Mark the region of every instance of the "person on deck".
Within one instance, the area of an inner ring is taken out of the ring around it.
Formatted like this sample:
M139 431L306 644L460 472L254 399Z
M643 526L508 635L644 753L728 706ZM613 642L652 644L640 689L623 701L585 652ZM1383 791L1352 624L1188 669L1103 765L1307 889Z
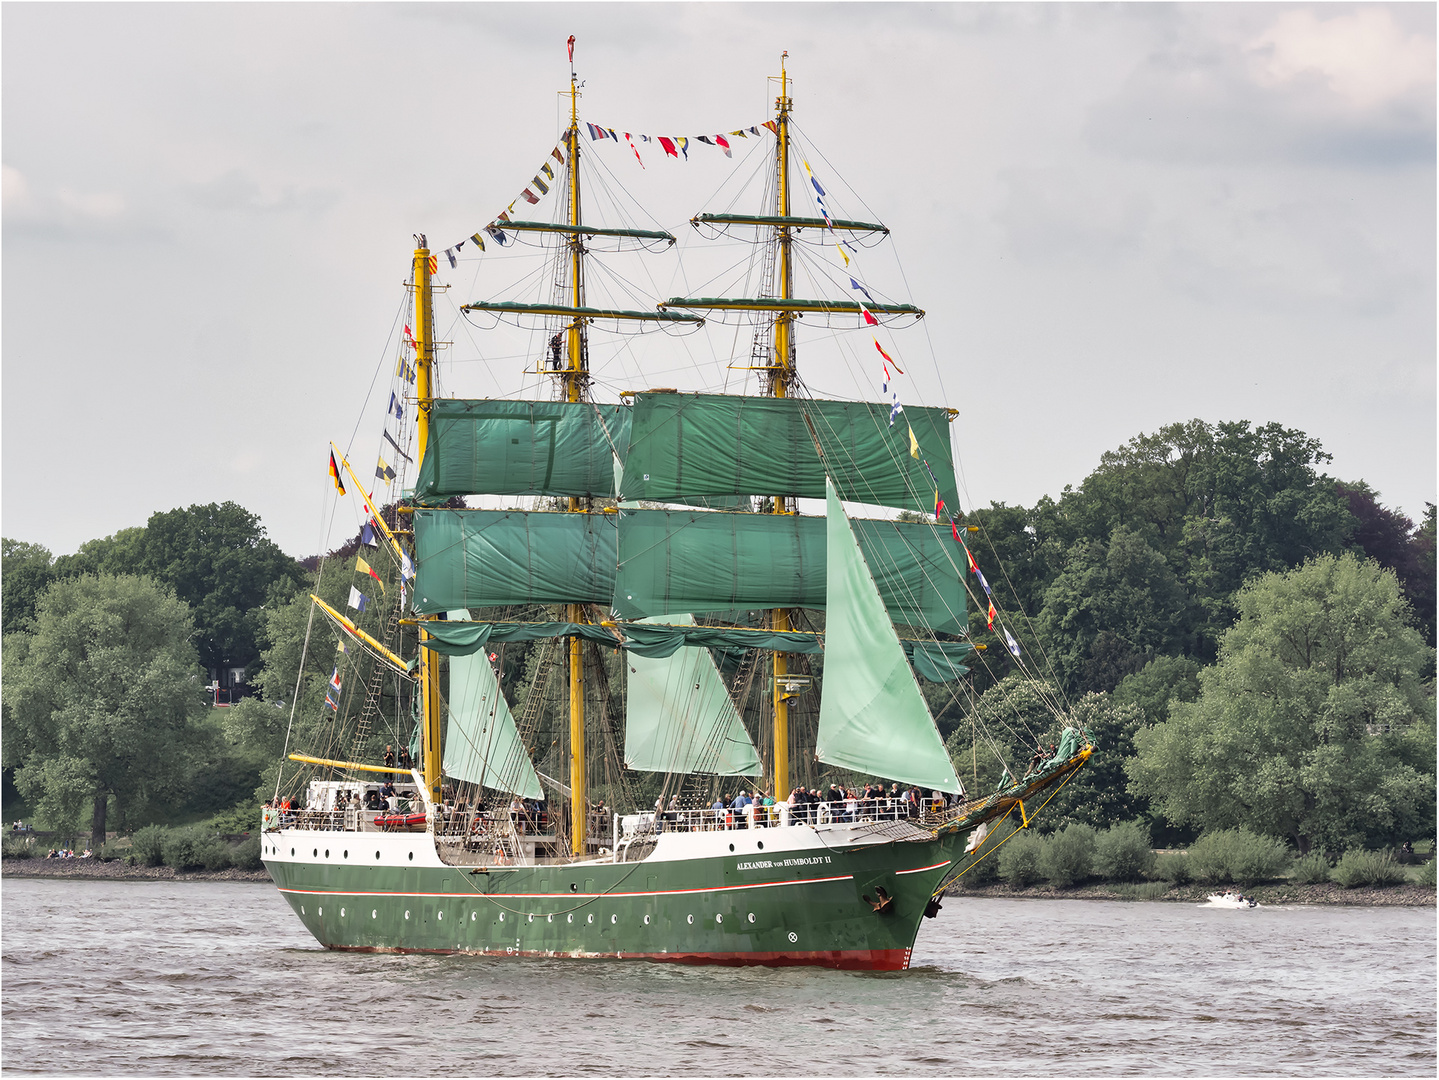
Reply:
M387 744L385 750L383 757L383 765L388 768L395 768L396 760L394 751L391 745Z

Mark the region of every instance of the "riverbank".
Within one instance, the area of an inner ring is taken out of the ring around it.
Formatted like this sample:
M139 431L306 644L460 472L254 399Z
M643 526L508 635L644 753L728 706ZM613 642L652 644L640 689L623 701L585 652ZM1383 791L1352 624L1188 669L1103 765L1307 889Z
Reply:
M221 881L271 883L270 874L262 867L255 870L232 868L216 871L179 871L167 866L156 867L131 865L119 860L103 861L92 859L7 859L0 860L0 877L60 878L114 880Z
M1304 884L1282 882L1241 887L1192 884L1181 886L1171 885L1160 892L1163 882L1133 885L1105 883L1061 889L1046 885L1016 888L1000 883L971 887L952 886L945 896L951 900L973 897L1013 899L1068 899L1175 902L1202 904L1215 892L1238 891L1264 905L1338 905L1376 907L1431 907L1436 905L1436 887L1413 884L1346 889L1334 883Z

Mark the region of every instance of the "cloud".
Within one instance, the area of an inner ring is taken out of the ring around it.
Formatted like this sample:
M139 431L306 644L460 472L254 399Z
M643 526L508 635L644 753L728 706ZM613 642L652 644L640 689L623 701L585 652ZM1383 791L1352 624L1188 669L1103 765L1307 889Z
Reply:
M188 185L186 189L190 201L199 208L210 211L252 213L299 213L313 216L328 210L339 201L336 191L320 188L298 188L292 185L284 185L274 190L267 190L252 176L240 169L233 169L210 180Z
M138 222L126 199L117 192L82 190L63 185L50 190L35 186L24 173L11 165L3 165L3 213L6 232L12 237L36 238L51 241L81 239L96 241L133 238L154 235L154 230Z
M1085 128L1086 141L1096 150L1113 156L1183 163L1270 164L1279 163L1390 167L1433 162L1435 154L1435 44L1432 35L1400 29L1386 9L1368 9L1323 19L1308 11L1289 11L1258 33L1245 36L1184 33L1169 47L1150 54L1134 70L1116 94L1094 107Z

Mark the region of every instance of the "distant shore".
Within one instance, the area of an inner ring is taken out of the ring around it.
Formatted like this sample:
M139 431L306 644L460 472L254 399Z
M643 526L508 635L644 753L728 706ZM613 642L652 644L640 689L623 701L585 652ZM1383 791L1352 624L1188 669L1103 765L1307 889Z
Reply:
M121 861L34 859L0 859L0 876L11 877L119 880L215 881L272 883L266 869L244 870L234 868L218 871L177 871L170 867L130 866ZM1339 905L1381 907L1423 907L1436 905L1436 889L1431 886L1408 884L1376 888L1347 889L1332 883L1309 885L1276 882L1237 889L1264 905ZM1135 886L1093 884L1063 890L1044 885L1020 889L997 883L976 887L951 887L943 900L950 903L973 897L1036 900L1070 899L1204 903L1209 895L1237 887L1196 885L1174 886L1161 895L1136 895Z
M974 887L951 887L943 898L945 902L977 897L1037 900L1070 899L1170 902L1204 904L1212 894L1233 891L1255 899L1261 906L1320 905L1339 905L1377 907L1431 907L1436 905L1436 887L1413 884L1347 889L1335 883L1303 884L1282 882L1249 886L1191 884L1171 887L1160 895L1136 895L1141 886L1094 884L1065 889L1041 885L1021 889L998 883Z
M0 861L0 876L10 877L123 880L217 881L271 883L272 879L265 868L250 870L234 868L216 871L179 871L167 866L153 867L127 864L121 860L103 861L92 859L22 859L6 858Z

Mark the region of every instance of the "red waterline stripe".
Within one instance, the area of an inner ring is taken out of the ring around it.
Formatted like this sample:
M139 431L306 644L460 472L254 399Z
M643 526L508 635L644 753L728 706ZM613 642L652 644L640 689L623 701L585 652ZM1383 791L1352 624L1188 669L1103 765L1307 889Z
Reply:
M716 952L664 953L623 951L614 953L587 952L578 955L564 950L523 950L519 951L405 948L401 947L326 945L329 950L378 953L422 953L446 955L476 955L490 957L527 958L647 960L661 962L739 966L817 966L848 970L908 970L912 949L862 950L833 950L802 952L778 952L726 953Z
M947 860L928 866L902 871L897 871L895 875L899 876L923 872L947 866L953 865L953 860Z
M661 890L653 892L565 893L494 893L365 891L325 890L304 890L280 887L279 892L300 895L339 896L438 897L466 896L501 897L515 899L538 898L584 898L588 899L702 894L751 889L853 880L853 875L838 875L830 877L703 888L679 890Z

